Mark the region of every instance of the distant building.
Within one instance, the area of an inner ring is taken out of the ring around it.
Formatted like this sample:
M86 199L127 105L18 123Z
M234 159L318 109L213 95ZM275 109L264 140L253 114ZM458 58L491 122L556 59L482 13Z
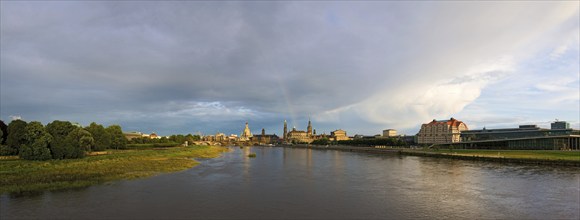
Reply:
M125 137L127 140L131 140L137 138L142 138L143 134L140 132L126 132L124 133L123 133Z
M339 129L332 132L331 133L331 138L333 141L350 140L350 139L347 135L346 131L342 130L343 129Z
M311 137L311 135L310 137L306 131L304 131L296 130L295 126L287 135L287 142L296 143L310 143L313 141Z
M214 140L215 139L214 141L220 142L225 141L227 141L227 136L223 133L220 132L216 133Z
M245 127L240 136L240 141L246 141L251 140L249 139L253 136L249 128L248 122L246 122L245 125Z
M284 135L286 137L285 142L294 143L310 143L315 140L314 133L313 135L313 130L310 119L308 122L307 131L305 131L297 130L295 127L289 132ZM287 125L285 121L284 126L284 130L287 130Z
M216 139L215 135L205 135L207 136L203 136L202 139L204 141L215 141Z
M461 121L451 118L448 120L442 120L438 121L434 119L434 120L429 123L422 125L420 130L417 136L417 140L419 144L438 144L455 143L461 141L460 133L464 131L468 130L467 125Z
M162 137L157 135L155 132L150 133L152 134L147 134L140 132L135 131L133 132L125 132L123 133L127 140L131 140L137 138L157 139L161 139Z
M461 134L462 143L456 145L460 148L471 149L499 149L522 150L541 150L580 149L580 131L569 128L566 122L560 123L555 121L549 129L541 128L535 125L521 125L517 128L487 129L463 131Z
M556 121L552 123L551 124L551 128L552 130L561 129L570 129L570 124L565 121Z
M397 130L393 129L385 129L387 130L383 130L383 135L381 136L386 137L392 137L397 136Z
M279 137L275 134L267 134L265 133L265 129L262 129L262 131L260 135L255 135L251 138L252 142L260 144L277 144L279 141Z
M159 136L154 132L150 134L149 137L151 139L161 139L161 136Z
M508 139L521 138L537 137L558 136L575 134L575 130L569 128L565 129L560 128L561 124L557 124L555 127L553 122L552 125L552 129L541 128L536 125L521 125L517 128L488 129L484 128L480 130L473 130L465 131L461 133L461 138L463 142L472 141L502 140Z

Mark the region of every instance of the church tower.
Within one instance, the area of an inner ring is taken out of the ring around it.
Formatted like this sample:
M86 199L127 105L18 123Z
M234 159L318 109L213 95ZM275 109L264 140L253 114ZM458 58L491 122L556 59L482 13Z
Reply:
M287 132L288 134L287 129L287 123L285 119L284 121L283 136L283 140L286 141L287 139Z
M309 118L307 130L307 134L309 137L313 136L313 132L311 123L310 118Z
M248 140L253 136L249 128L248 123L249 122L246 122L245 127L241 135L241 138L244 140Z

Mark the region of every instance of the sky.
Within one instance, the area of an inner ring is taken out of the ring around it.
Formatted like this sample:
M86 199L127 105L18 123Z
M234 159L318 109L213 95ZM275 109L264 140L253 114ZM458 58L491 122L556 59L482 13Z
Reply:
M399 134L415 135L423 123L453 117L466 123L470 129L516 127L521 124L535 124L547 128L555 119L569 122L575 130L580 128L580 22L578 1L481 1L473 2L455 1L409 2L389 1L349 2L259 1L255 2L157 1L0 1L0 119L7 123L16 117L45 124L55 120L66 120L86 125L94 121L103 125L120 124L124 131L156 132L161 135L196 133L209 134L240 134L246 121L254 134L264 128L268 134L282 134L283 121L287 120L290 128L305 130L309 119L319 134L343 128L349 134L376 135L386 129L397 129Z

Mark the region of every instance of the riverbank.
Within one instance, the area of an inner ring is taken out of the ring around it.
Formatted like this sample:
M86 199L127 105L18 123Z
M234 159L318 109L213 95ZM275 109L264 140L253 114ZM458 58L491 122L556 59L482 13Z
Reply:
M162 173L182 171L193 167L200 163L191 158L212 158L219 157L223 152L227 152L229 148L210 146L195 146L191 147L179 147L158 149L136 150L111 150L104 153L86 157L81 159L38 161L30 161L13 158L6 158L0 159L0 194L9 193L23 194L51 190L57 190L86 187L91 185L100 184L112 181L148 177Z
M376 153L385 154L395 154L413 156L421 156L443 158L467 160L489 161L505 163L541 164L546 165L552 165L573 166L580 167L580 151L523 150L474 150L454 149L450 150L444 149L437 150L423 149L395 148L354 147L352 146L342 146L332 145L328 146L308 145L289 145L284 147L336 150L356 152Z

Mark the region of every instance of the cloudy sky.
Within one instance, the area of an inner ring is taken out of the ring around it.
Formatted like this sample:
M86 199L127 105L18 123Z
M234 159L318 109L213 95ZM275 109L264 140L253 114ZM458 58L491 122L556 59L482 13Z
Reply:
M405 134L415 134L422 123L454 117L465 122L471 129L513 127L522 124L537 124L545 128L556 119L568 121L578 130L580 120L579 16L580 6L578 1L556 2L543 1L491 2L204 2L73 1L23 2L1 1L0 118L7 123L16 115L27 121L40 121L45 124L54 120L68 120L86 125L93 121L106 125L119 124L127 131L156 132L163 135L201 132L205 134L220 132L239 134L247 120L254 134L265 128L268 133L282 134L282 120L287 119L290 127L305 129L309 116L319 134L340 128L347 130L348 134L379 134L383 129L394 128Z

